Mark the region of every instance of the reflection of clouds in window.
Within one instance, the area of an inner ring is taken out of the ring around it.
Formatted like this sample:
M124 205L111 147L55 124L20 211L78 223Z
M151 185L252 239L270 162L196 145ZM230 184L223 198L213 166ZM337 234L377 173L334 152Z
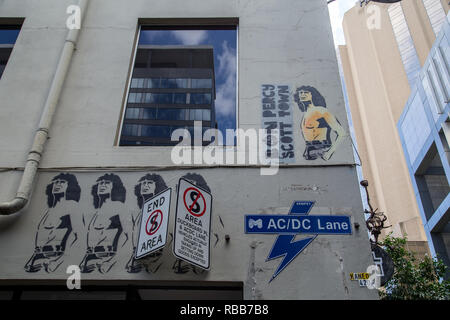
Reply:
M200 44L207 39L208 35L207 31L205 30L177 30L175 31L171 31L174 37L178 40L184 45L198 45Z
M165 26L161 27L143 26L140 32L139 45L136 55L136 61L130 85L130 91L127 101L127 109L125 113L122 135L129 137L143 137L148 138L155 137L155 140L135 139L130 143L125 139L120 141L120 145L136 145L141 143L151 145L173 145L162 140L168 132L173 131L175 124L184 127L190 127L192 121L204 121L204 125L208 127L217 127L224 135L226 129L236 129L237 51L237 27L229 26L221 27L205 26L205 30L199 30L199 27L179 26ZM189 46L203 46L198 50L190 51L186 48L176 48L180 45ZM212 69L212 74L202 70L188 70L199 66L201 68ZM175 46L168 49L173 56L163 54L164 46ZM183 59L181 55L183 49L189 55L194 55L189 59ZM162 46L156 49L144 47L144 45ZM170 73L163 68L171 68ZM210 60L201 63L205 59Z
M236 51L228 45L228 41L223 41L222 46L222 53L218 56L219 66L219 72L221 80L217 88L216 100L215 102L217 115L226 117L234 115L235 111L236 95Z
M159 38L164 37L166 31L158 30L152 30L152 32L142 32L140 33L139 44L147 44L152 42Z

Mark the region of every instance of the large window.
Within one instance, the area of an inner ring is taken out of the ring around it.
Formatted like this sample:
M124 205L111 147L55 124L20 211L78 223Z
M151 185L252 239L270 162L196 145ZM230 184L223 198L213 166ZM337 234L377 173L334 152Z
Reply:
M171 135L174 130L184 128L193 133L194 121L202 121L203 132L211 128L220 130L225 137L227 129L236 129L237 65L237 25L213 26L147 26L141 25L139 37L122 123L120 141L120 146L141 145L166 146L175 145L179 141L171 141Z
M20 26L16 25L0 25L0 79L2 76L5 68L11 53L16 40L20 31Z
M450 191L449 183L444 170L440 155L437 151L436 145L433 143L416 172L415 177L424 211L427 219L430 219L433 214L439 207L446 198Z

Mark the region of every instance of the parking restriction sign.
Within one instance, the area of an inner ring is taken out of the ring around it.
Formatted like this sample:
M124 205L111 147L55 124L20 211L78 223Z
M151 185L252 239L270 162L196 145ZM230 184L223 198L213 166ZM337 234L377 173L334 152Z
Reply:
M201 268L206 269L210 269L210 236L211 218L212 194L184 179L180 179L178 186L178 193L174 232L174 245L173 250L175 256L192 264Z
M163 247L167 241L167 234L170 208L171 190L170 188L147 200L143 205L141 215L142 215L138 241L137 243L135 255L136 259L141 258Z

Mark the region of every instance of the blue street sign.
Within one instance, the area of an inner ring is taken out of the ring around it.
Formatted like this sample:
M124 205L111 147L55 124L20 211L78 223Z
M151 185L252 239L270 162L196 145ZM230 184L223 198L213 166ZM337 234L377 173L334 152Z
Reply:
M312 216L308 215L311 209L314 205L316 201L294 201L288 215L245 215L245 234L279 234L276 239L266 261L282 258L281 262L269 282L269 283L275 279L319 234L337 234L341 235L352 234L351 224L349 216L340 216L320 215ZM297 234L311 234L302 239L294 241Z
M245 233L248 234L327 234L338 234L343 235L348 234L352 234L352 230L349 216L311 215L296 215L292 213L288 215L245 215Z

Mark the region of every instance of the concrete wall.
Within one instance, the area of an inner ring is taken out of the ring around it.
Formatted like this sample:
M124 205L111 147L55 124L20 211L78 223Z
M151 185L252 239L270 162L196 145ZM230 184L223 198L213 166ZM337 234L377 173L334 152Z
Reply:
M266 83L289 84L293 92L296 86L312 85L326 98L327 107L337 118L348 133L348 128L337 69L336 56L332 48L332 37L327 8L322 2L314 3L306 1L258 2L251 5L236 1L212 1L206 6L200 1L191 0L188 4L182 1L158 2L139 0L131 2L100 0L90 4L70 70L60 101L41 167L116 166L165 166L171 162L169 148L120 148L115 145L115 138L122 115L122 109L139 18L170 18L239 17L239 40L238 57L239 87L238 126L244 129L261 126L261 118L254 116L261 114L261 85ZM8 118L12 117L28 125L20 127L8 121L0 129L0 136L13 138L13 144L5 138L0 143L1 150L9 150L2 158L2 166L15 167L23 163L34 133L66 33L66 8L73 1L48 1L36 3L32 1L3 1L0 10L2 17L26 17L11 58L3 76L0 94L10 96L2 105L3 115ZM350 140L347 139L327 163L332 164L353 163ZM304 142L299 129L296 133L297 164L312 164L301 157L304 147ZM295 120L299 123L302 116L299 108L293 105ZM21 91L20 96L12 96L7 93ZM314 164L326 164L319 159Z
M87 229L81 227L80 237L65 253L64 263L54 270L25 271L26 264L34 252L38 227L48 207L45 191L52 178L62 172L69 172L77 177L81 190L80 199L66 208L50 210L61 216L66 210L76 217L93 215L94 211L91 189L97 178L106 173L119 175L126 190L126 200L118 212L123 228L129 231L133 224L132 216L139 211L133 190L139 178L148 173L158 173L174 191L179 178L188 172L195 172L204 178L213 195L213 216L211 244L212 268L204 272L188 267L186 273L180 274L173 269L175 259L169 245L159 260L162 264L156 272L128 273L125 266L132 254L131 239L117 252L118 262L106 273L95 272L83 274L83 279L136 281L143 280L243 281L245 299L369 299L378 297L375 291L360 287L357 282L349 280L349 272L363 272L373 263L364 223L351 143L347 136L328 162L322 159L306 160L302 155L306 146L299 126L303 115L292 100L296 157L295 162L282 168L276 176L261 176L259 167L198 167L189 169L172 165L169 147L117 147L114 141L120 124L139 18L239 18L238 77L238 126L245 129L261 127L261 84L289 85L292 92L301 85L314 86L325 98L328 110L337 118L347 133L348 128L328 14L325 1L264 1L252 2L211 0L207 4L196 0L144 1L95 0L91 1L53 123L31 202L18 216L0 218L0 279L7 281L43 279L47 280L66 279L65 265L79 264L86 250ZM1 121L0 198L7 200L14 196L29 147L31 143L66 34L66 9L73 1L34 1L2 0L0 4L0 17L26 17L22 29L0 83ZM273 281L269 281L280 260L265 262L276 237L267 235L253 236L244 234L244 214L286 213L294 200L316 200L314 212L324 214L347 214L361 226L348 236L320 236ZM227 233L231 238L228 245L223 239ZM172 220L175 206L172 202ZM169 231L174 227L171 219Z
M246 299L365 299L374 297L374 292L365 288L360 288L357 282L349 280L349 272L365 272L368 265L372 264L357 186L357 178L353 168L324 168L303 169L283 169L277 176L261 177L258 169L199 169L194 172L204 178L213 195L211 238L211 271L194 269L183 263L186 270L177 269L176 259L172 252L172 240L176 202L176 185L181 177L194 171L175 170L156 172L174 192L172 199L168 243L164 249L162 257L143 258L150 271L130 273L127 267L132 254L133 219L139 212L134 187L140 178L149 172L115 172L121 179L126 190L125 206L119 213L123 229L129 236L123 247L119 246L116 257L118 261L109 271L102 273L97 269L90 273L82 273L82 280L150 280L237 281L244 282L244 291ZM69 211L73 222L83 217L88 222L95 212L91 190L97 179L108 172L85 173L71 172L77 179L81 189L80 201L63 201L54 208L49 210L45 188L58 173L52 172L42 172L35 190L32 204L18 216L3 218L0 236L0 251L3 257L0 266L1 280L22 279L65 279L67 265L80 265L86 252L88 235L92 236L92 232L82 225L77 240L70 246L75 237L73 233L69 238L62 263L55 271L45 271L44 267L36 272L26 271L26 265L32 257L35 249L37 235L42 236L44 231L38 231L38 227L47 212L63 216ZM244 214L287 214L292 201L305 199L317 201L310 214L350 215L352 221L362 225L358 230L353 227L353 235L319 235L273 282L269 282L281 260L265 261L277 237L270 235L244 235ZM16 180L18 174L2 173L2 181L11 183ZM230 237L229 244L224 240L227 233ZM41 260L33 263L34 267L45 260ZM345 190L346 196L335 190ZM126 241L123 234L119 242ZM121 203L116 203L119 211Z

